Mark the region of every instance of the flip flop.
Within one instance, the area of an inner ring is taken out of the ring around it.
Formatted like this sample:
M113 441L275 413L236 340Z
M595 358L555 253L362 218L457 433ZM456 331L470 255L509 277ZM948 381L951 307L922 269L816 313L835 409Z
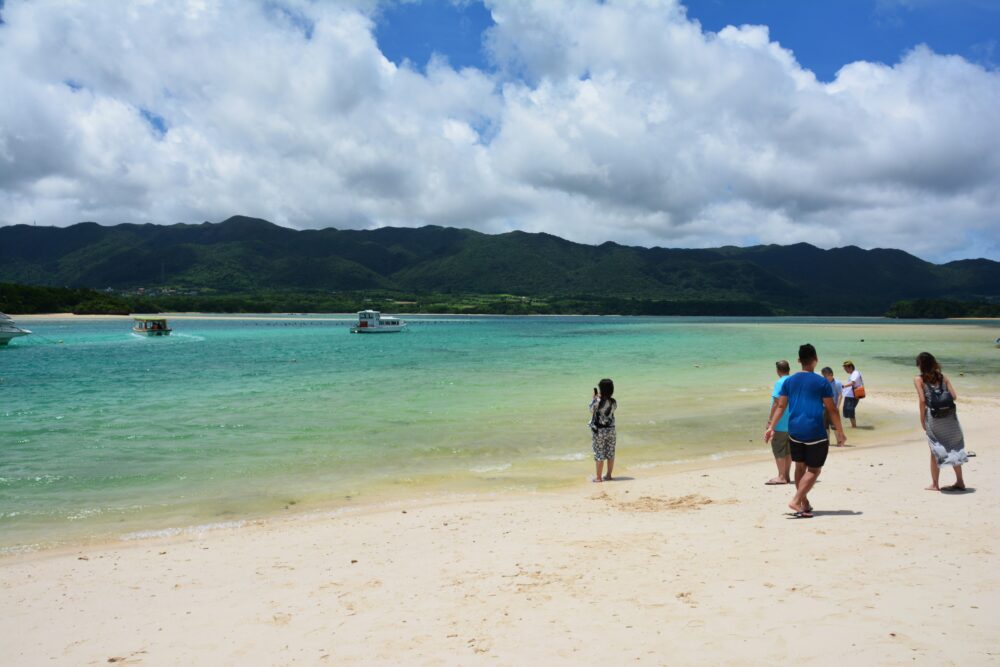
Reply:
M783 485L788 483L790 482L786 482L772 479L766 482L765 481L765 485Z
M810 511L799 511L794 514L795 518L813 518L814 514Z

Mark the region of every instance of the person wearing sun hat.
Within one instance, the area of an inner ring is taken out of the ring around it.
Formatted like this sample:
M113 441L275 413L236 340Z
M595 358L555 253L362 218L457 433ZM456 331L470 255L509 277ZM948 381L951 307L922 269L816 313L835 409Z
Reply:
M860 399L864 396L864 384L862 376L855 366L854 362L847 358L843 363L844 370L849 374L849 379L842 383L843 389L843 414L844 418L849 419L852 428L856 428L856 408Z

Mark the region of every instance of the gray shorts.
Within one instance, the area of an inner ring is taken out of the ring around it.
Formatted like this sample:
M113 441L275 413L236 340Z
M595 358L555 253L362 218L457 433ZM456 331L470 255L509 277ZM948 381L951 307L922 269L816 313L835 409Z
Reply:
M790 456L789 436L788 432L774 431L771 441L772 452L775 458L782 458Z

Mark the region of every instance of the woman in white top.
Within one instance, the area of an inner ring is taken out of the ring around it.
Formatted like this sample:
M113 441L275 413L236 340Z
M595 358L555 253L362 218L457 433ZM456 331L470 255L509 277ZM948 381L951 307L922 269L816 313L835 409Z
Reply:
M843 416L849 420L852 428L856 427L856 407L860 399L856 394L855 388L863 388L864 384L862 376L851 360L844 360L843 365L845 372L849 373L849 379L843 383L843 394L844 398L843 409Z

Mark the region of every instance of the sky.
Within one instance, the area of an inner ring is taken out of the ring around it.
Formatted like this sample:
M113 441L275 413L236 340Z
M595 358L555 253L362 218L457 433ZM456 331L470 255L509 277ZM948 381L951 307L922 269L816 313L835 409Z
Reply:
M103 224L219 221L236 214L256 216L293 228L445 225L497 233L516 229L553 234L579 242L682 247L808 242L818 246L897 247L935 262L982 256L1000 261L1000 3L993 0L375 0L148 0L96 2L0 0L0 224L68 225L88 219Z

